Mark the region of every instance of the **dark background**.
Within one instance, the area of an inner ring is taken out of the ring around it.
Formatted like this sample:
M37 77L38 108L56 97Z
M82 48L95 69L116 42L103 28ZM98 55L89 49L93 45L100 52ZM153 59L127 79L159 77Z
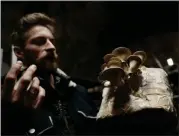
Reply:
M11 49L9 36L12 31L16 21L22 16L27 13L36 12L43 12L53 17L57 20L58 29L60 33L57 42L57 46L60 57L60 62L61 68L71 76L91 80L97 80L98 73L100 72L100 67L103 62L103 56L106 54L111 52L115 47L124 46L130 48L133 52L139 50L143 50L147 52L148 58L146 65L152 67L159 67L155 60L156 58L164 68L167 64L166 61L169 57L173 58L175 64L179 63L178 27L178 2L111 2L62 2L58 1L50 2L5 2L1 1L1 46L4 50L3 57L3 61L10 66L11 64Z

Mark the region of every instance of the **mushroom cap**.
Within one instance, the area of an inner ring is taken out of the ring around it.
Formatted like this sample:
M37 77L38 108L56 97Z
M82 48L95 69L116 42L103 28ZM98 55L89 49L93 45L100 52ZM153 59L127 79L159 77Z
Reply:
M116 57L115 56L114 54L107 54L103 57L104 61L104 62L108 62L112 57Z
M119 60L111 60L107 63L107 67L116 66L117 67L121 67L121 61Z
M101 72L100 73L98 77L98 80L101 81L106 81L106 80L111 82L111 84L117 84L116 81L117 83L119 79L124 77L125 75L125 73L122 68L118 67L114 68L109 68Z
M130 50L131 49L129 49L125 47L119 47L115 49L112 51L112 55L113 54L120 57L122 60L123 61L125 61L129 55L130 56L132 54Z
M130 61L135 60L140 64L142 63L142 60L140 59L141 58L136 55L130 55L127 59L126 63L127 62L128 65Z
M132 73L136 72L136 71L140 66L142 62L140 58L141 57L139 57L135 55L130 55L127 60L128 67L129 65L128 72L126 73L130 74L128 73ZM137 61L133 63L130 63L134 61Z
M119 62L122 63L121 59L120 58L116 56L117 57L113 57L108 61L113 61L114 60Z
M147 56L146 52L142 51L137 51L132 54L135 55L136 55L140 57L142 61L142 63L144 63L147 57Z

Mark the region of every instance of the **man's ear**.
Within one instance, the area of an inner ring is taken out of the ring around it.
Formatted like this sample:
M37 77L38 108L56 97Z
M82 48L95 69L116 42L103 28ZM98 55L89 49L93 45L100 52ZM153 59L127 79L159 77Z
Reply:
M23 60L24 58L24 54L23 50L19 47L18 46L14 46L14 52L16 56L19 60Z

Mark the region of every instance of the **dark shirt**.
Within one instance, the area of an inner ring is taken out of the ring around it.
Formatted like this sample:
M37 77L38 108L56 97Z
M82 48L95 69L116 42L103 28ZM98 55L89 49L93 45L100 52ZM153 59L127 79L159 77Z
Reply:
M13 104L7 101L3 100L2 103L2 127L1 131L3 135L25 135L23 134L31 135L28 130L35 129L34 135L42 134L43 135L64 135L85 134L93 132L90 129L93 127L88 127L90 121L79 113L81 112L87 115L92 116L96 116L97 110L93 102L87 92L87 89L79 85L75 87L70 87L68 86L70 79L64 79L56 75L54 76L55 86L54 90L49 83L44 78L38 77L40 80L40 85L44 88L46 92L46 96L40 109L35 110L27 108L20 104L14 103Z

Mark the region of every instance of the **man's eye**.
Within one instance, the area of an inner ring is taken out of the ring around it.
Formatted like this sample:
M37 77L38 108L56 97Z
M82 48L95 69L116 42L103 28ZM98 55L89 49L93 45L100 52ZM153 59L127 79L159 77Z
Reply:
M42 45L46 43L46 38L35 38L37 39L33 39L31 43L34 44L38 45Z

